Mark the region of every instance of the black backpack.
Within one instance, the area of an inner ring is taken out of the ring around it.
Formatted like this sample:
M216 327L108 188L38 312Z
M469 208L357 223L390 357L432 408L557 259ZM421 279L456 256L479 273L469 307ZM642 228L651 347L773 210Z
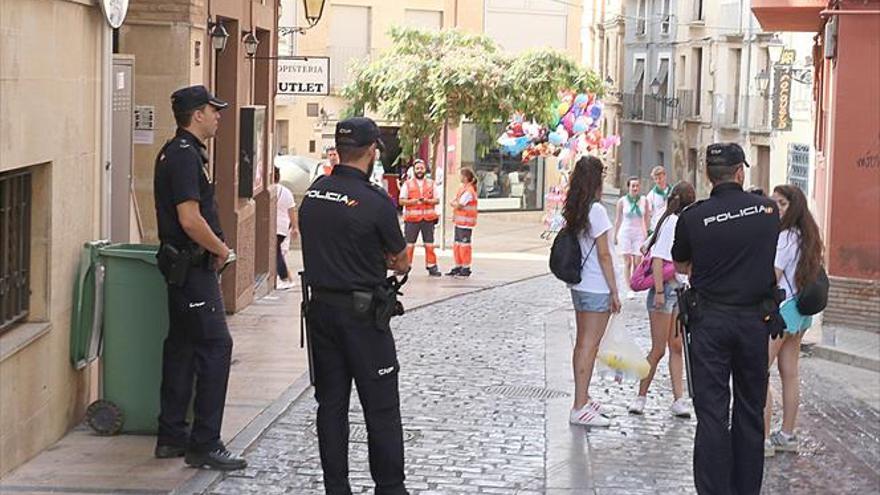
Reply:
M817 314L825 309L827 305L830 283L824 267L821 267L815 281L806 286L798 295L797 303L796 303L798 311L803 315L808 316Z
M583 256L580 246L577 234L567 228L563 228L557 235L552 244L549 261L549 267L554 276L560 280L569 284L575 285L581 283L581 275L582 269L592 250L595 245L595 241L586 256Z

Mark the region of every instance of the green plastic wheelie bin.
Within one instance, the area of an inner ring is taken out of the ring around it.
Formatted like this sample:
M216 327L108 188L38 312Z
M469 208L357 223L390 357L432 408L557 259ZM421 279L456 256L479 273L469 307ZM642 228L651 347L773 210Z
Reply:
M94 342L99 341L102 358L101 379L101 399L90 405L86 414L87 423L99 434L133 433L156 434L159 402L163 343L168 331L167 296L165 284L156 264L157 246L133 244L114 244L88 243L83 258L90 260L92 276L80 274L78 281L83 280L84 286L75 292L85 302L73 305L84 309L72 334L72 352L76 351L80 354L71 358L75 366L93 359ZM83 323L96 314L100 318L101 336L92 333L97 325ZM91 314L88 295L90 289L95 291ZM85 261L79 266L82 272ZM93 280L95 285L88 287Z

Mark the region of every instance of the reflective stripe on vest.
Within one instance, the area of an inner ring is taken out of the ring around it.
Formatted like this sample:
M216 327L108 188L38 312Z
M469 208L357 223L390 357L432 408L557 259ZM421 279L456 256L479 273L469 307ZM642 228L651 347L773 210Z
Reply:
M461 227L472 228L476 226L477 210L477 195L474 187L470 185L465 185L460 188L455 197L455 204L453 220L454 225ZM465 206L460 206L460 197L466 192L471 193L471 199Z
M438 218L434 205L419 204L404 206L404 221L409 222L434 221ZM411 179L406 182L407 194L407 199L411 200L430 199L434 199L434 182L429 179L424 179L422 188L420 188L416 179Z

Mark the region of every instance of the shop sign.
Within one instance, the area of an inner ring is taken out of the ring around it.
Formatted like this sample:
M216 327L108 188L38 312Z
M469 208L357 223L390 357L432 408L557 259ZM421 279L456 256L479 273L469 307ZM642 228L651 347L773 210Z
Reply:
M111 28L118 29L123 23L126 16L129 5L129 0L99 0L99 3L104 16Z
M278 79L277 96L329 96L330 76L330 57L285 57L278 59Z
M790 131L792 128L792 121L790 109L791 99L791 91L793 82L792 71L792 65L795 59L795 50L786 49L782 51L779 61L775 64L774 68L773 111L772 128L776 130L785 131Z

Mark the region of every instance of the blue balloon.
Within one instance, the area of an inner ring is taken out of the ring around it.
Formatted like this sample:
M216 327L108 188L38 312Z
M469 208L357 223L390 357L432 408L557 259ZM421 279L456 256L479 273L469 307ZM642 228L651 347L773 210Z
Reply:
M576 106L581 106L585 105L588 101L588 96L585 94L578 94L575 99L574 102Z
M562 144L563 144L564 140L563 136L559 133L554 131L555 132L551 132L548 136L548 139L551 144L558 146Z
M576 121L573 127L573 131L577 134L585 132L588 128L588 127L587 123L583 120L580 120Z
M595 121L599 119L601 117L602 113L602 109L598 105L594 105L591 110L590 115L591 118Z

